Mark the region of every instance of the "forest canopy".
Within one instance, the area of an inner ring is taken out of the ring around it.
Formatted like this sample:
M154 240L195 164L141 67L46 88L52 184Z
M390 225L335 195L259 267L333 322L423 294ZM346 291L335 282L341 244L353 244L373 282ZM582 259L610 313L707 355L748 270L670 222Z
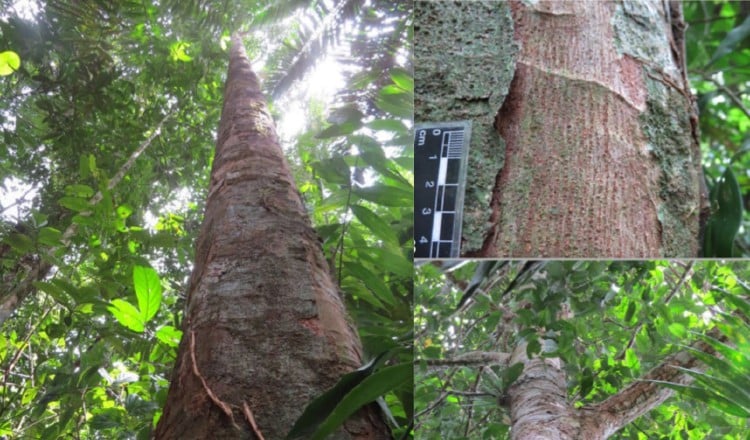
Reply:
M690 261L579 261L507 262L483 261L456 265L450 262L428 263L418 268L415 278L415 310L416 342L415 393L416 431L428 438L508 438L512 423L509 407L511 400L536 389L522 365L507 359L540 359L562 367L564 398L571 411L593 411L601 405L616 405L620 410L612 412L614 423L643 412L610 438L631 439L672 438L743 438L747 431L750 400L745 391L749 362L747 351L748 322L750 318L750 275L746 262ZM695 379L688 388L669 384L678 379L654 381L652 373L671 371L679 359L688 359L693 356L708 364L678 370ZM670 390L670 385L678 391L659 405L649 404L651 395ZM460 299L473 288L475 293L457 309ZM543 401L553 397L543 392ZM645 389L631 397L638 387Z

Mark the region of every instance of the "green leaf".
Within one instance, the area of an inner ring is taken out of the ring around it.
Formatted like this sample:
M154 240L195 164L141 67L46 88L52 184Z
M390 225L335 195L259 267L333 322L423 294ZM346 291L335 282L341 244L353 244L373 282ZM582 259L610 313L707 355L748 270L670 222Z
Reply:
M5 242L9 244L12 248L21 253L25 253L30 250L33 246L33 242L30 237L24 234L14 232L10 234L5 238Z
M370 247L367 252L360 255L360 258L365 261L369 261L374 267L379 267L382 272L391 272L400 276L406 279L411 279L413 271L413 265L408 259L399 253L395 253L383 248Z
M124 300L120 299L115 299L110 303L112 304L106 308L110 311L120 324L129 329L139 333L143 332L145 328L145 323L143 322L141 314L135 306Z
M371 270L367 268L358 262L352 261L346 261L344 265L345 271L350 273L355 278L361 281L364 286L375 294L379 300L389 305L394 306L396 305L396 300L385 282Z
M715 185L711 192L711 201L716 210L709 220L704 235L703 257L732 257L735 237L739 229L742 219L743 209L742 196L738 182L731 168L727 168Z
M677 391L687 396L708 404L719 410L736 416L745 418L750 417L750 411L735 404L722 396L716 394L699 387L679 384L662 381L651 380L653 382Z
M402 121L394 119L376 119L366 124L367 127L377 131L388 131L393 132L399 134L408 134L408 129Z
M157 330L155 334L158 340L171 347L177 347L179 343L182 336L182 331L172 326L168 325L164 325Z
M404 69L399 67L395 67L390 70L390 75L394 83L404 90L411 92L414 90L414 81L411 73Z
M334 157L313 163L312 166L320 177L327 182L336 185L349 185L350 179L350 169L343 158L340 156L332 156Z
M685 338L687 335L687 331L686 327L682 324L675 322L672 323L668 325L669 332L676 336L680 338Z
M369 229L376 236L387 242L398 245L398 238L391 226L385 223L379 216L369 209L360 205L352 205L350 208L359 221Z
M144 324L154 317L158 310L162 299L162 290L159 277L156 271L149 267L135 266L133 270L133 277L134 285L141 317Z
M20 58L18 54L12 51L5 51L0 53L0 76L6 76L11 74L17 70L20 66Z
M536 354L541 352L541 344L539 340L540 339L534 339L530 340L527 344L526 349L526 353L529 358L533 358Z
M522 362L517 362L502 371L503 386L506 388L513 384L520 376L524 370L524 366Z
M312 438L314 440L323 440L345 422L347 418L363 406L392 390L410 382L413 377L413 363L403 363L397 365L386 367L367 377L347 394L336 406L329 416L322 422Z
M71 210L80 212L90 210L91 206L88 201L88 200L76 197L72 197L66 196L59 199L58 203L62 206Z
M723 41L719 44L707 66L709 66L722 57L733 52L737 45L750 35L750 15L743 22L743 23L730 31L727 34Z
M69 196L77 197L82 198L89 198L93 196L95 192L94 189L87 185L79 184L69 185L65 187L65 193Z
M64 292L62 288L54 284L45 282L36 281L32 283L35 287L44 292L48 294L60 304L66 307L66 308L70 308L70 297Z
M62 232L54 228L50 227L45 227L40 229L38 236L38 241L43 244L51 246L56 246L61 245Z
M413 105L414 97L413 93L404 92L400 89L394 86L386 86L379 91L379 92L375 102L377 107L395 116L407 119L413 117Z
M120 219L125 219L131 215L134 209L127 204L123 204L119 206L116 209L117 214Z
M580 384L580 389L579 394L581 398L585 398L591 391L593 389L594 379L592 370L589 368L585 368L582 372L582 376Z
M384 206L397 207L409 207L413 206L413 193L397 187L380 184L377 184L370 187L362 188L355 188L354 193L361 198Z
M358 129L362 126L362 121L349 121L339 124L335 124L330 126L318 133L315 137L319 139L323 139L346 135L352 133Z
M191 56L187 55L186 51L192 44L185 42L177 42L170 45L170 50L172 61L179 61L188 62L192 60Z
M629 301L629 302L624 318L625 323L629 323L633 317L634 314L636 310L636 305L634 301Z
M356 105L347 105L333 110L327 119L328 122L332 124L339 124L337 125L353 122L358 122L361 127L361 121L364 116L364 114L358 109Z
M346 395L369 376L374 372L380 361L387 352L383 352L369 363L357 370L346 374L342 376L338 383L308 404L303 413L297 420L292 428L286 437L287 440L302 439L307 439L324 422Z

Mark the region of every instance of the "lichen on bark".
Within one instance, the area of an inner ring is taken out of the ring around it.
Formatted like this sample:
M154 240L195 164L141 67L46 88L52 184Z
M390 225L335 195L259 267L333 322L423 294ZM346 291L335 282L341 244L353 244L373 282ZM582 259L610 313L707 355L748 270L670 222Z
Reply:
M515 59L518 49L513 40L513 22L508 5L504 2L488 1L438 2L416 1L415 6L415 122L436 122L462 120L471 120L473 124L469 155L463 221L462 255L481 248L488 226L490 201L496 176L503 166L505 157L505 145L494 129L494 117L506 96L515 68Z
M640 115L641 128L648 141L648 147L652 157L657 163L661 172L659 179L659 204L657 211L662 230L662 254L666 256L683 256L696 254L698 228L700 179L699 168L699 158L693 157L691 146L691 133L685 128L690 126L689 113L685 106L685 97L659 81L647 77L646 83L648 91L647 110Z

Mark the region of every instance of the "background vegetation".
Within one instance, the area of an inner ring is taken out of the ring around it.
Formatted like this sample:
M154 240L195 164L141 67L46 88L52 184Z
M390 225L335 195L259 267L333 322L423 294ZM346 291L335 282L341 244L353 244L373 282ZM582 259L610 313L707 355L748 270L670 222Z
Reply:
M482 439L509 439L510 420L505 391L521 373L516 369L471 362L470 353L479 351L487 353L508 352L508 348L526 342L529 355L541 355L540 338L553 342L555 349L545 355L562 359L568 382L567 399L578 407L602 401L662 362L668 355L685 349L696 340L708 340L720 348L720 354L692 353L711 367L688 389L677 387L680 392L612 437L619 439L745 439L750 425L749 356L750 316L750 266L747 262L625 261L549 261L533 272L524 275L505 293L524 265L514 261L505 269L476 274L480 264L475 262L453 269L444 264L426 264L418 268L415 280L415 310L416 342L415 395L416 429L419 438ZM470 303L455 311L464 292L477 282L481 283ZM571 311L572 319L558 318L561 311Z
M689 79L693 88L697 92L704 170L711 189L716 188L719 180L728 168L738 182L738 186L730 185L739 195L724 205L722 217L737 218L737 222L732 221L726 229L734 229L738 231L734 244L733 256L750 256L750 215L746 208L750 206L750 154L750 99L748 91L750 84L750 2L743 2L716 0L717 1L683 2L685 18L688 25L686 32L686 45ZM713 208L717 212L719 205L714 195Z

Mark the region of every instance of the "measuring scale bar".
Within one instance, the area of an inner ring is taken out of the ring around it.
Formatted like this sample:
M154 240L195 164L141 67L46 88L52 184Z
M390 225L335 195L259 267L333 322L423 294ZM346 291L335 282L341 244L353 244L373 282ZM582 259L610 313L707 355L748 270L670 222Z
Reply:
M470 137L471 121L416 124L415 132L415 258L457 258L460 252L461 227L466 176L466 166Z

